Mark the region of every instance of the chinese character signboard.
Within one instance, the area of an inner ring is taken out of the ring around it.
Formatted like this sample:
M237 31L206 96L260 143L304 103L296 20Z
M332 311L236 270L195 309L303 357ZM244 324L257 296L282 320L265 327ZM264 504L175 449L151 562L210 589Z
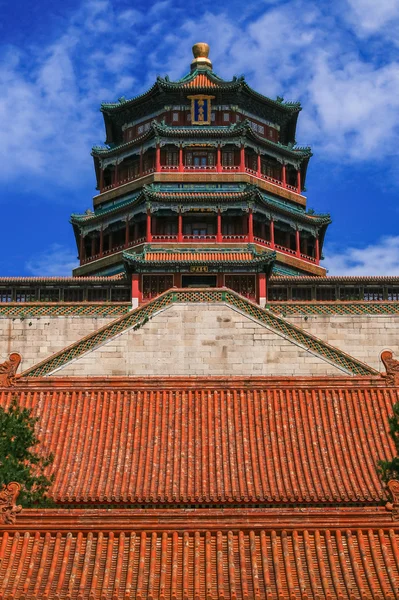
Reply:
M191 100L191 124L196 125L209 125L211 122L211 101L215 96L198 95L196 96L191 96L187 97Z

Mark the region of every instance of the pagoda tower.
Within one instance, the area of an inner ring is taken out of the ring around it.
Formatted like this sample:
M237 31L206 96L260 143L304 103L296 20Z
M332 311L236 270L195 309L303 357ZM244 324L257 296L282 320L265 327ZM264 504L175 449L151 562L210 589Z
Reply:
M73 273L77 276L97 275L106 276L127 272L132 278L133 305L137 305L172 287L227 287L262 305L266 302L267 277L271 274L324 276L326 272L320 264L323 239L331 217L306 210L306 199L303 194L308 163L312 154L309 147L297 147L295 139L297 118L301 108L300 104L270 99L253 90L242 76L227 82L214 73L207 43L198 43L193 46L194 57L189 74L175 82L159 77L147 92L128 100L121 97L117 103L102 104L106 135L106 146L94 146L92 151L99 194L93 198L94 210L71 216L79 251L80 266Z

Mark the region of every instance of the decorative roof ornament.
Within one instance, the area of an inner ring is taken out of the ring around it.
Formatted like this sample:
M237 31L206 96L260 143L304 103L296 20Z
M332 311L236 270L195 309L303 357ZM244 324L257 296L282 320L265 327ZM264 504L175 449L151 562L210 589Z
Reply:
M0 387L10 387L15 386L17 382L16 375L17 370L21 362L21 354L14 352L9 355L9 359L1 364L0 365Z
M390 495L393 501L386 504L386 508L388 511L392 511L392 516L393 520L399 520L399 480L392 479L387 482L387 488Z
M197 43L192 47L192 51L194 56L194 59L191 64L191 72L199 68L206 68L212 70L212 63L208 57L209 53L209 44L202 42L201 43Z
M383 351L381 354L381 359L387 372L380 375L385 378L386 384L388 386L399 386L399 361L393 358L393 353L390 351Z
M21 512L23 506L16 505L16 501L20 492L21 488L20 484L16 482L11 482L8 484L3 484L3 485L0 491L0 521L5 524L11 524L15 523L16 515Z

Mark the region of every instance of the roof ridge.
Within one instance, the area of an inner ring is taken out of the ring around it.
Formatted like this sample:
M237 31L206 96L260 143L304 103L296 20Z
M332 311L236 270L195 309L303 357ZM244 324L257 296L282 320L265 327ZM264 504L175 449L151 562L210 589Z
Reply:
M161 310L178 302L185 302L189 297L193 301L202 303L213 302L220 302L225 303L250 317L284 337L347 373L354 375L379 375L378 371L369 366L350 355L303 330L268 310L264 309L233 291L226 288L218 288L211 290L204 290L170 289L147 303L129 312L129 314L118 318L37 364L30 367L22 373L20 377L36 377L51 374L72 360L94 349L115 336L135 326L139 327Z

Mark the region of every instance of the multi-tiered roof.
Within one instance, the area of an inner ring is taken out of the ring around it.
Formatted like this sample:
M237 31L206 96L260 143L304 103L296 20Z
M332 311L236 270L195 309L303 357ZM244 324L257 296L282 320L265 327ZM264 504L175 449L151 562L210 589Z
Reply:
M297 118L301 108L300 104L269 99L253 90L242 77L227 82L214 73L206 44L196 44L190 73L175 82L159 77L149 91L136 97L102 105L106 132L106 146L92 148L99 193L94 199L94 211L71 216L78 242L81 265L74 274L115 274L138 262L135 256L157 252L164 256L163 274L175 275L175 266L168 260L170 248L174 254L201 248L207 273L216 272L206 259L207 254L230 252L237 257L237 267L240 272L248 254L265 257L262 273L325 275L325 270L319 265L324 235L331 217L306 210L306 199L303 195L307 166L312 153L309 147L297 147L295 139ZM221 260L219 271L231 275L235 273L234 265L224 266ZM149 273L160 273L160 267L148 264ZM207 112L198 116L195 112L199 106ZM249 261L247 273L255 272Z

